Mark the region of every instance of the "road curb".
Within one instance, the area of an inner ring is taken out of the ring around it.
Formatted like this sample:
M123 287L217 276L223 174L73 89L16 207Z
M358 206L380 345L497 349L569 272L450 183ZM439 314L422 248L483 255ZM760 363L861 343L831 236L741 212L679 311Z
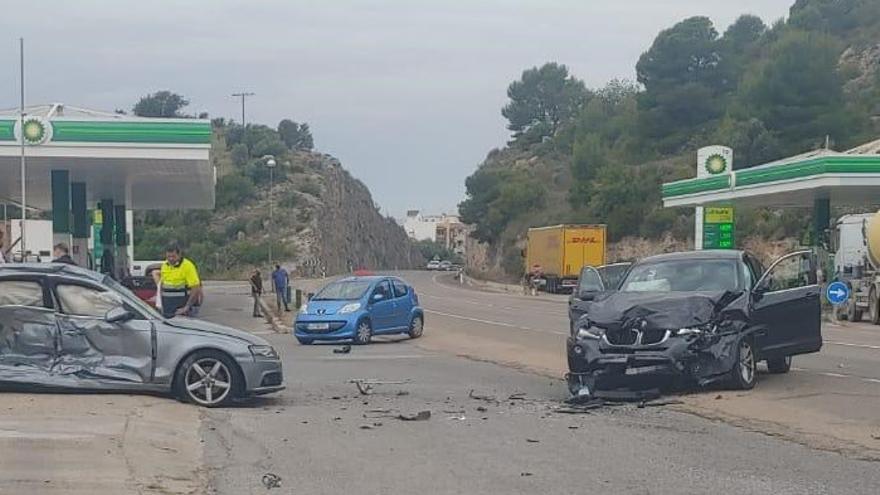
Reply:
M274 314L269 305L262 296L258 300L263 315L268 323L276 333L285 333L286 331L282 320Z

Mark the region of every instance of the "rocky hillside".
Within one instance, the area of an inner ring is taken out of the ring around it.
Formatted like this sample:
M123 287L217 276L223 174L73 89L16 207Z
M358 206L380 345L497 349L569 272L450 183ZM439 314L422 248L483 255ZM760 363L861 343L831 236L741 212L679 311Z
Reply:
M345 273L358 268L374 270L413 268L424 264L423 258L403 230L393 219L383 216L366 186L350 175L333 156L312 151L310 146L288 146L276 130L263 126L248 126L247 131L221 123L216 124L213 160L218 172L217 205L214 211L149 212L138 215L135 222L136 259L157 259L169 239L176 239L210 277L240 277L254 267L265 270L269 267L270 249L274 260L304 276ZM277 165L271 180L262 157L267 154L276 156ZM270 201L274 211L270 222Z

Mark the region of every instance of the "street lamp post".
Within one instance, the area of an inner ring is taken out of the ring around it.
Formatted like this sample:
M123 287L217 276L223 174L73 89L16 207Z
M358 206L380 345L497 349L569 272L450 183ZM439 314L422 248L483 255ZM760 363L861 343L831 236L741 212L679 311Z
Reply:
M269 170L270 180L270 187L268 195L269 203L269 239L268 252L269 264L271 265L273 261L274 221L273 214L274 216L274 207L273 209L274 196L273 192L274 186L274 170L277 164L274 156L270 155L267 155L263 157Z

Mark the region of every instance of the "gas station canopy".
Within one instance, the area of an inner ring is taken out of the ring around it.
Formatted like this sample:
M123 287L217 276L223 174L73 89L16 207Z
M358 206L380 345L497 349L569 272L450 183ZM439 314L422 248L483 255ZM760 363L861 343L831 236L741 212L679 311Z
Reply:
M880 140L843 152L823 149L750 168L663 184L662 189L663 202L665 207L729 205L776 207L813 207L816 200L830 200L831 204L860 206L880 204Z
M69 171L70 182L86 183L87 201L90 208L102 200L112 200L132 210L157 209L208 209L214 206L215 171L210 161L211 125L207 120L142 118L70 107L60 104L26 107L24 122L21 126L19 109L0 111L0 201L18 202L21 194L20 173L22 133L27 167L27 202L30 207L49 209L52 202L51 171L61 169Z

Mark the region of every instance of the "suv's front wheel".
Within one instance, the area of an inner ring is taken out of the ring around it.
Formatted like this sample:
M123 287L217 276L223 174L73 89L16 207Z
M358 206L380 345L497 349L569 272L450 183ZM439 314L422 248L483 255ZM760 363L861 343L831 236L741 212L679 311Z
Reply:
M734 388L742 390L748 390L753 388L756 382L757 372L757 361L752 343L749 339L745 338L740 341L737 351L737 359L736 363L731 371L731 381Z

